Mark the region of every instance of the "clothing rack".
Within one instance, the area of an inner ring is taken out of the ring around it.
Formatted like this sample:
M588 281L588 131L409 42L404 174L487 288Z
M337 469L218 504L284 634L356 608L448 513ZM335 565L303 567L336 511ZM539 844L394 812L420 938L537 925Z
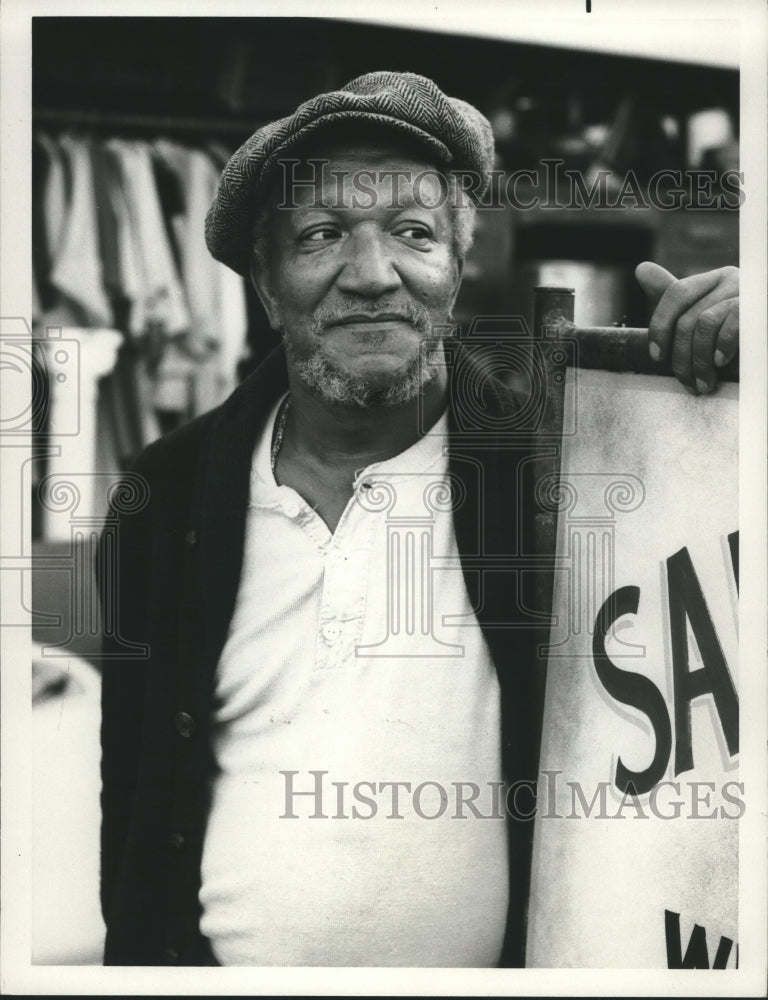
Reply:
M96 441L77 470L90 477L97 469L120 472L147 443L221 402L237 384L237 365L247 356L248 318L247 288L242 278L213 261L203 243L204 218L216 191L225 157L245 137L217 134L216 129L238 125L213 119L39 108L33 114L33 255L36 319L40 327L84 328L83 344L90 348L94 329L115 328L125 337L113 366L94 390ZM239 128L249 135L253 125L240 122ZM43 536L53 538L51 528L43 522Z
M33 125L55 124L90 127L104 127L117 129L132 128L162 132L174 131L217 132L239 133L243 135L249 135L258 129L263 123L259 121L165 115L152 115L109 113L94 111L41 108L33 109L32 116Z

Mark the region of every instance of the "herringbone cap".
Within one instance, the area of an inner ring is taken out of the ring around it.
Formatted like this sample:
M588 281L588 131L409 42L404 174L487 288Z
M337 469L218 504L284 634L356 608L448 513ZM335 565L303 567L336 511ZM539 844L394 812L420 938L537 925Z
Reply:
M359 121L377 123L418 140L433 156L437 164L455 169L477 172L481 183L472 186L473 197L481 198L493 165L494 145L490 124L478 110L464 101L446 96L431 79L411 73L379 71L357 77L339 90L319 95L302 104L294 114L260 128L234 153L222 173L214 201L207 215L205 227L206 242L212 255L240 274L246 276L250 267L252 219L260 198L279 162L292 148L320 129L327 129L335 123Z

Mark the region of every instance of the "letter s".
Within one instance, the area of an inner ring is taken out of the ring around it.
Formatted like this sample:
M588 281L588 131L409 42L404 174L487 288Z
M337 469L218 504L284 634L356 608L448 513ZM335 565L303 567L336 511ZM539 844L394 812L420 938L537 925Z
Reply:
M655 754L648 768L638 773L627 769L619 757L616 769L615 784L622 793L639 795L649 791L663 777L669 762L671 751L671 725L664 697L654 683L646 676L618 668L608 657L605 648L605 636L613 623L625 614L636 614L639 606L640 588L629 586L619 589L609 596L597 614L593 642L593 658L598 678L607 692L618 702L636 708L648 717L654 730L656 743Z

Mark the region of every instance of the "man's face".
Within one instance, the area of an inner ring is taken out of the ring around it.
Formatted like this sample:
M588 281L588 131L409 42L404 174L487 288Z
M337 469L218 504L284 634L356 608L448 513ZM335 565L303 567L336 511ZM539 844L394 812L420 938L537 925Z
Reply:
M267 266L256 271L253 278L273 326L282 330L289 362L298 378L315 394L329 402L348 406L391 405L414 398L425 384L435 378L439 369L426 363L422 343L441 334L450 317L462 270L453 248L452 212L446 197L445 184L428 163L380 144L352 142L324 148L315 155L328 160L316 189L295 185L292 194L293 207L273 210Z

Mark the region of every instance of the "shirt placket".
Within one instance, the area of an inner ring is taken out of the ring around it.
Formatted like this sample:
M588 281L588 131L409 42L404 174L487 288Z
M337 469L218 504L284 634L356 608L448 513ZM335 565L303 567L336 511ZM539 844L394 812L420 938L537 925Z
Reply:
M376 527L376 519L381 515L365 510L353 497L341 518L334 534L327 544L324 560L324 571L316 647L315 670L340 669L344 664L354 662L355 649L360 639L365 609L369 557Z

